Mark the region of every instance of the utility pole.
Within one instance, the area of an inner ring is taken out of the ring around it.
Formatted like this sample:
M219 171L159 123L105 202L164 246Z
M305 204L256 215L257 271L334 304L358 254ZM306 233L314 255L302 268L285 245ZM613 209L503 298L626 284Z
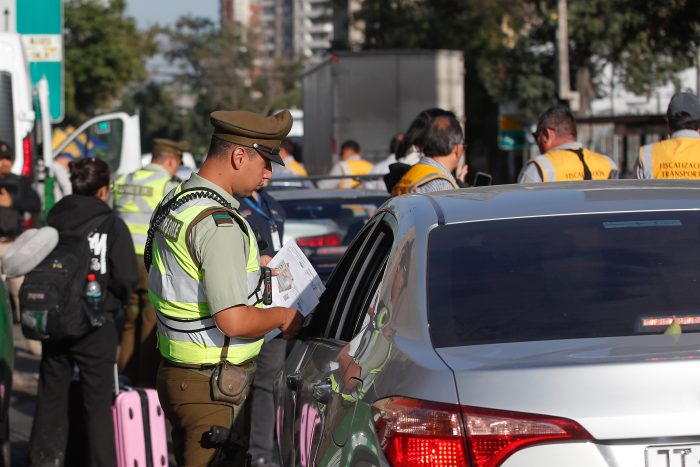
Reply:
M570 109L575 112L579 111L580 105L580 98L579 93L571 90L570 83L568 44L568 11L567 0L558 0L558 26L557 30L558 70L559 81L558 85L559 95L560 99L568 101Z

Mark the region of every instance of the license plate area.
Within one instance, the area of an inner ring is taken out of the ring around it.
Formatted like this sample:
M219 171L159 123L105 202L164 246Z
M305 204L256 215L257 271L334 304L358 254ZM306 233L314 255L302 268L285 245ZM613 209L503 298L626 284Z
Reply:
M700 444L684 444L682 445L671 445L647 446L645 453L645 467L683 467L696 466L700 464Z

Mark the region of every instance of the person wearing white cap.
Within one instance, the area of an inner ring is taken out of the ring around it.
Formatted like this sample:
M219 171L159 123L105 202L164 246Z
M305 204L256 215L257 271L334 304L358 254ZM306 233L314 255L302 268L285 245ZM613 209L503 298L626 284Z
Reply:
M671 99L666 114L668 130L670 138L659 142L643 146L640 151L635 167L634 175L640 179L700 179L700 103L695 95L685 92L675 94Z

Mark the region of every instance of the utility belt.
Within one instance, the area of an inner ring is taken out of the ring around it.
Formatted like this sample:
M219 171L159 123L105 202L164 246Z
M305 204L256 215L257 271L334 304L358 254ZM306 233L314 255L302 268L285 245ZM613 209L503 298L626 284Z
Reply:
M209 363L199 364L190 364L186 363L174 362L166 358L163 358L163 365L169 367L187 369L203 371L212 370L219 366L222 362ZM228 364L234 366L240 367L246 370L250 365L254 365L256 361L256 358L253 358L239 364L233 364L229 362Z
M212 401L225 402L237 405L241 405L245 400L255 372L255 357L243 362L239 364L232 364L227 359L229 349L230 339L227 335L222 348L220 361L215 363L193 364L174 362L164 358L164 365L179 368L211 372L210 382L211 392Z

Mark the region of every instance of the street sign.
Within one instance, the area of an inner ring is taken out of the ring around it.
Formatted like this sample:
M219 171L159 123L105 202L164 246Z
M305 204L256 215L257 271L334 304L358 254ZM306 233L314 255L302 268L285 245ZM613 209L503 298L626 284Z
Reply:
M526 132L524 128L524 122L521 117L509 115L502 115L499 119L499 130L498 139L499 149L508 151L511 150L524 149L526 142Z
M49 106L52 123L58 123L62 121L64 116L64 81L63 50L63 9L61 0L17 0L17 32L21 34L27 57L29 69L33 84L37 84L42 77L46 77L49 88Z

